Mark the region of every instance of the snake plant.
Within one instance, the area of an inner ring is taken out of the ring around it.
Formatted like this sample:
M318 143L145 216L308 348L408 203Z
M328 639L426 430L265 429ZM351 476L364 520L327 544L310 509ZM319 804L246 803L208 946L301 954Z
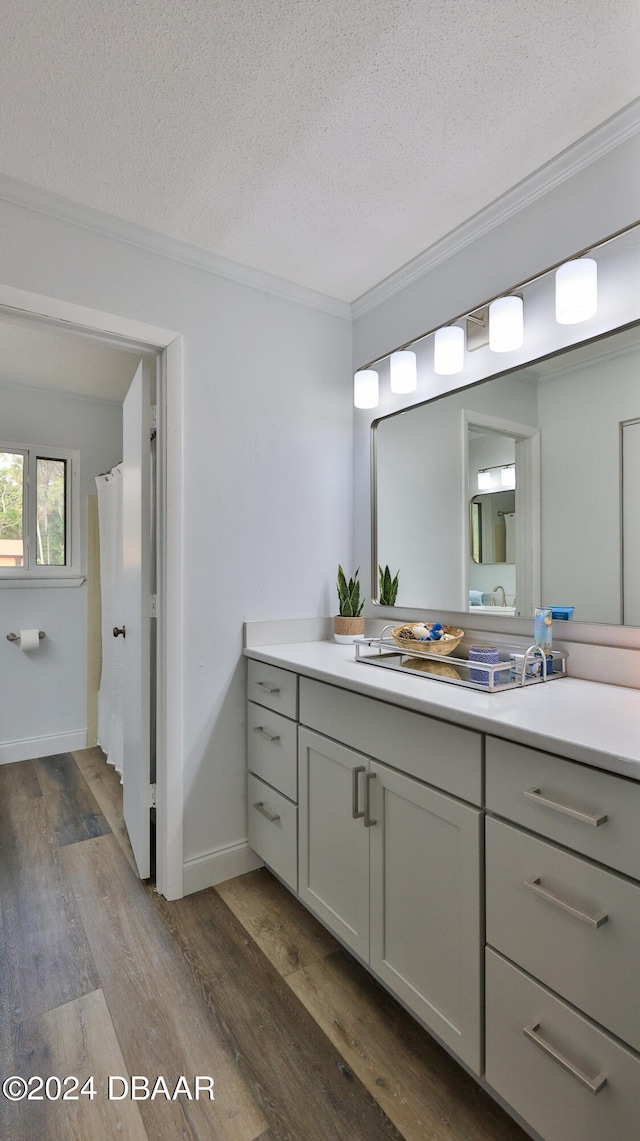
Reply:
M379 599L380 605L391 606L395 605L398 591L399 577L399 570L393 579L391 576L389 566L385 565L384 572L381 566L378 567L379 573Z
M361 615L365 600L360 600L359 567L354 576L348 580L343 569L340 564L338 568L337 587L339 602L339 614L343 617L356 617Z

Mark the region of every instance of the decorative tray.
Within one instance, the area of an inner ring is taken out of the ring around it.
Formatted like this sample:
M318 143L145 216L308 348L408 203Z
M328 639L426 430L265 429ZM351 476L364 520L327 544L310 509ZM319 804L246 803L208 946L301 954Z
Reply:
M429 649L412 648L420 644L413 642L411 648L399 647L391 627L384 628L380 637L362 639L355 643L356 662L411 674L418 673L427 678L486 692L498 692L551 681L566 676L566 652L553 650L544 654L538 646L519 643L501 643L497 646L498 662L470 660L468 655L470 648L458 647L458 656L451 653L444 658L442 654ZM434 643L424 642L423 646L428 647Z

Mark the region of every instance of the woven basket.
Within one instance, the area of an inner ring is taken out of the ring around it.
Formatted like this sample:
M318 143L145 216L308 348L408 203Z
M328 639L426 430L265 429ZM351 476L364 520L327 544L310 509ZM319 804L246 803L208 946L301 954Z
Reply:
M409 650L416 650L432 654L445 655L450 654L459 644L464 636L464 631L456 627L444 625L442 637L439 641L422 641L398 637L399 631L417 625L417 623L404 623L392 628L391 634L398 647ZM423 623L430 629L433 623Z

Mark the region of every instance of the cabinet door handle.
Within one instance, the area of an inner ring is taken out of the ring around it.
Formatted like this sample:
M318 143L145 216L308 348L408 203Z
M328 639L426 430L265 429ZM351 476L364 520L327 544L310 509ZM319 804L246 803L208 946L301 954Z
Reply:
M570 1073L593 1094L597 1095L607 1083L607 1077L602 1073L598 1074L595 1078L591 1078L544 1039L540 1033L540 1024L535 1022L523 1027L523 1034L562 1067Z
M257 811L271 822L275 822L281 819L279 814L271 814L264 806L264 802L257 802L252 805Z
M365 777L365 797L364 820L364 826L367 828L377 824L377 820L371 818L370 811L370 794L371 782L376 779L377 774L369 772Z
M548 799L542 796L539 787L535 787L523 791L523 795L536 803L569 816L574 819L592 826L597 827L605 823L608 818L607 814L601 813L594 815L584 813L576 809Z
M582 912L552 894L541 887L541 882L540 877L536 877L523 881L523 885L538 896L548 902L565 911L589 926L597 929L604 925L608 920L608 913L602 912L594 916Z
M280 688L272 685L267 682L259 681L254 683L256 686L261 688L270 694L276 694L280 692Z
M359 810L359 774L365 772L367 766L362 765L355 767L352 771L352 818L355 820L364 817L364 810Z
M265 730L263 726L257 726L253 728L253 732L258 734L273 743L280 741L280 736L276 734L272 734Z

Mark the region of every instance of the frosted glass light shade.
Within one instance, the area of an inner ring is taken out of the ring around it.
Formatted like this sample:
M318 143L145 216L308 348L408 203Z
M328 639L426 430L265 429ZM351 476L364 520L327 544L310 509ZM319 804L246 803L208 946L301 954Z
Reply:
M399 394L411 393L417 389L417 377L416 354L409 350L401 350L390 354L390 388L392 393Z
M491 488L492 480L491 473L488 469L484 471L478 471L477 479L478 489L480 491L486 491Z
M356 408L365 409L369 409L377 407L379 402L379 379L377 371L370 369L358 370L354 375L354 404Z
M489 305L489 346L492 351L499 352L512 351L522 346L523 340L523 305L522 298L517 296L508 296L497 299Z
M434 339L434 372L439 375L452 375L461 372L464 366L465 341L464 330L458 326L448 326L436 331Z
M504 466L501 470L501 486L506 489L514 489L516 486L516 470L514 464Z
M571 324L583 322L594 316L597 310L597 263L592 258L579 258L561 265L556 272L556 321L562 324Z

